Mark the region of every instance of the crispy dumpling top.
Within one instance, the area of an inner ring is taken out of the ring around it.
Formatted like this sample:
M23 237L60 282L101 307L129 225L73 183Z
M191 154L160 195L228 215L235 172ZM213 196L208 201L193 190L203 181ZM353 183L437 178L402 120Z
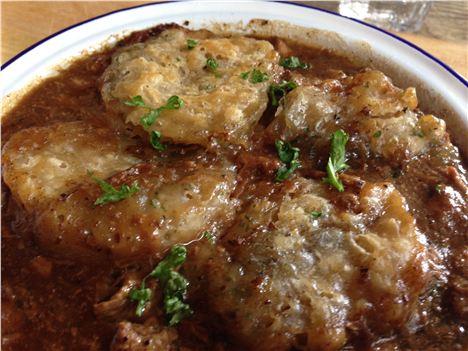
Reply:
M275 118L267 129L272 133L287 140L292 140L299 137L325 138L328 140L330 134L338 128L351 129L355 130L359 136L367 142L371 151L375 154L384 157L390 161L400 162L426 152L434 145L447 143L445 121L432 115L423 115L417 111L418 102L414 87L403 90L393 85L390 79L379 71L368 70L339 80L324 80L318 86L308 85L300 86L287 94L277 112Z
M368 183L356 194L339 195L354 199L354 209L345 211L335 204L336 195L331 197L324 184L299 178L293 184L285 184L282 200L278 201L277 196L254 200L238 218L222 239L223 248L201 248L194 259L202 263L185 268L191 272L204 271L201 286L203 296L210 296L206 304L226 322L226 331L242 344L256 350L271 350L274 344L276 350L302 349L307 350L339 350L348 340L347 329L362 322L369 328L385 334L403 327L416 312L419 294L423 292L429 280L427 269L427 249L401 194L389 183Z
M136 96L141 96L146 105L155 109L164 105L171 96L178 96L185 102L181 109L163 111L148 131L154 130L161 133L162 138L177 143L207 145L212 137L235 144L248 144L254 126L265 110L268 102L268 86L281 67L278 66L279 56L269 42L246 37L235 37L227 38L209 37L203 32L192 32L180 28L166 30L155 38L120 49L114 54L111 65L107 68L103 76L102 96L108 108L123 112L127 122L137 126L141 124L141 118L148 110L140 107L127 107L122 103ZM187 40L196 40L196 46L189 50Z
M70 122L44 127L36 127L25 129L17 133L8 141L3 150L3 178L17 200L28 210L32 210L51 199L55 198L84 181L89 180L88 171L92 170L97 177L106 178L139 162L137 158L125 151L129 143L116 135L110 129L91 125L81 122Z

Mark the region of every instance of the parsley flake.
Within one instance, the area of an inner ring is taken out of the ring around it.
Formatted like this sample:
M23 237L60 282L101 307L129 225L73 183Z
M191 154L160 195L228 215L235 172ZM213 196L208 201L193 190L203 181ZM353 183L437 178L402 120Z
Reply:
M220 72L218 70L219 65L217 61L212 57L209 57L206 61L206 67L214 74L216 78L220 78L221 76Z
M132 97L133 98L129 101L125 101L124 104L128 106L139 107L147 107L143 100L142 96L139 95Z
M373 134L374 139L375 138L380 138L382 134L382 131L380 130L376 132Z
M313 211L309 214L313 217L311 218L317 219L322 216L322 212L320 211Z
M187 48L188 50L192 50L194 48L198 45L198 41L193 39L187 39Z
M204 231L202 235L202 237L207 239L209 242L213 243L214 241L214 235L209 231Z
M299 156L299 148L293 147L288 143L281 140L276 140L275 145L278 155L283 164L278 170L275 179L277 181L283 181L287 179L292 173L300 167Z
M135 312L137 316L141 316L145 310L146 306L152 295L151 290L145 287L146 279L153 278L158 280L163 289L163 303L168 325L173 326L177 324L183 319L189 316L193 313L189 305L184 302L187 289L189 284L186 278L178 272L174 270L184 263L186 259L186 248L179 245L174 245L169 253L142 281L140 288L133 288L130 292L129 297L132 302L137 302L137 306Z
M138 95L133 97L130 101L125 101L124 104L128 106L137 107L141 107L146 108L148 112L144 114L141 118L141 124L145 129L151 126L159 116L162 111L169 110L173 110L182 108L185 104L183 100L179 97L174 95L169 98L166 102L166 104L160 107L155 109L147 105L146 104L141 96Z
M327 178L324 179L326 182L335 187L338 191L342 192L344 191L344 187L342 183L339 179L337 173L345 170L348 168L345 157L345 147L348 140L348 135L344 131L340 129L332 134L331 141L330 152L330 156L326 168L327 174Z
M156 131L152 131L150 135L150 142L153 148L159 151L163 151L167 148L166 145L165 145L160 142L161 136L160 132Z
M269 93L272 106L278 106L279 104L279 99L283 96L284 96L290 91L291 91L299 86L298 85L294 80L289 80L291 81L283 81L279 84L272 84L269 89Z
M124 184L118 189L115 188L110 184L104 180L95 177L91 177L99 186L103 194L95 200L94 204L95 206L102 205L109 203L114 203L130 197L134 194L140 190L137 180L130 186Z
M143 280L141 285L140 288L134 288L130 291L129 296L130 300L133 302L137 302L137 305L135 313L138 317L141 317L146 307L146 305L149 301L152 295L152 293L151 289L145 287L145 280Z
M241 78L245 80L248 79L250 72L251 71L245 71L247 72L242 72L240 75Z
M250 82L255 84L257 83L261 83L268 80L269 78L269 77L266 73L261 71L254 68L251 72L250 77Z
M306 63L302 63L299 58L295 56L290 56L292 57L289 57L281 59L279 64L284 67L290 69L298 69L296 68L306 69L310 68L310 65Z

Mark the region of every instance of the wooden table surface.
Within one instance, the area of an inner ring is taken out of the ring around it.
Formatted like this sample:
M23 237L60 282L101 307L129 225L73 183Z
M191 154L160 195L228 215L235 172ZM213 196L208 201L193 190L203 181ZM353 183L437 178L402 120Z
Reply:
M51 34L73 24L114 10L146 3L141 1L118 1L108 2L104 1L88 2L75 2L71 1L65 2L56 1L52 2L2 1L0 5L2 18L1 25L1 62L3 63L34 43ZM468 48L466 40L453 41L407 33L396 33L402 37L412 42L446 63L464 76L468 78Z

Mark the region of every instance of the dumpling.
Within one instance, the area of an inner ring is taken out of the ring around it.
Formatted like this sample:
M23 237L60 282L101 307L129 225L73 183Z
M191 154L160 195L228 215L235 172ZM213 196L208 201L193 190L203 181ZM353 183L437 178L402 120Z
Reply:
M5 146L3 153L3 167L4 179L16 200L25 209L38 244L59 256L77 259L99 258L109 255L118 260L129 260L141 256L158 256L174 245L193 241L206 229L217 221L229 220L235 210L237 202L229 198L236 184L236 167L226 161L195 162L179 160L170 164L144 163L126 151L130 143L109 129L87 125L82 122L73 122L44 127L32 128L16 133ZM123 184L139 189L131 195L117 202L95 205L96 200L103 192L93 178L106 179L117 191Z
M235 186L235 169L231 165L218 163L209 167L186 168L181 165L177 167L164 167L154 164L142 164L110 177L109 182L117 189L124 185L138 184L139 190L131 196L118 202L99 205L93 205L101 193L96 183L85 183L64 196L50 202L44 210L37 214L36 225L37 238L40 244L53 252L62 253L78 258L108 253L118 260L129 260L144 256L159 256L174 245L188 243L200 236L202 232L215 222L227 220L235 210L235 201L229 198Z
M388 77L378 71L366 71L347 77L341 81L335 80L326 80L317 86L304 86L296 88L286 95L277 111L275 118L268 127L269 133L286 140L292 140L299 137L310 137L323 143L329 139L331 133L341 128L352 133L356 133L368 146L371 152L383 157L390 161L400 162L426 152L435 145L445 144L448 140L446 136L446 127L444 121L432 115L422 115L416 111L418 103L414 87L402 90L394 86Z
M88 171L92 170L97 177L106 178L139 162L137 158L125 151L130 144L116 135L109 129L80 122L69 122L46 127L35 127L22 130L13 135L3 148L3 179L10 189L15 199L29 211L32 211L84 181L89 180Z
M339 350L349 339L348 330L355 324L364 323L367 327L384 335L391 335L392 330L402 330L411 317L417 315L418 297L424 290L430 278L427 269L427 252L424 237L420 235L400 193L389 183L366 184L358 194L337 195L355 197L355 211L341 209L331 197L326 186L320 183L297 178L292 185L285 184L282 195L277 194L253 201L246 211L238 216L235 224L222 239L223 248L206 245L201 247L186 267L188 276L199 285L200 293L210 298L203 303L222 319L224 330L247 350Z
M108 108L122 112L129 123L140 127L142 117L148 110L142 107L128 107L123 103L136 96L141 96L147 106L156 109L164 105L170 97L176 95L184 101L184 106L179 109L162 111L159 117L146 131L160 131L162 138L177 143L207 145L212 137L231 143L247 145L254 127L265 110L268 102L267 90L271 81L281 68L278 64L279 56L269 42L245 37L222 38L207 36L205 32L191 32L181 28L165 30L156 37L140 43L121 48L113 55L112 62L103 75L102 97ZM188 49L187 40L198 40L194 48ZM208 65L208 59L214 60L215 64Z

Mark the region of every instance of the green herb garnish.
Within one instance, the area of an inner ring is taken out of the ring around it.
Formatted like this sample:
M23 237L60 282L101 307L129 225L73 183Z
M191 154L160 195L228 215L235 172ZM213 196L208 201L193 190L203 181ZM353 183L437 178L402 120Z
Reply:
M327 173L327 178L324 179L325 181L336 188L340 192L344 191L344 187L342 183L339 179L337 173L345 170L348 168L345 157L345 147L348 140L348 135L344 131L340 129L332 134L331 140L330 153L326 169Z
M103 194L95 200L94 205L96 206L100 205L104 205L108 203L114 203L130 197L134 194L140 190L137 180L130 186L125 184L120 187L120 189L116 189L110 184L104 180L94 177L93 177L91 172L87 172L92 178L99 186Z
M275 179L277 181L283 181L287 179L294 171L300 167L299 156L299 149L291 146L290 144L281 140L276 140L275 145L279 157L283 164L278 170Z
M298 87L298 85L295 81L291 80L289 81L284 81L279 84L272 84L269 89L269 93L272 106L278 106L279 104L279 99L283 96L284 96L290 91Z
M198 45L198 41L193 39L187 39L187 48L188 50L192 50L194 48Z
M269 77L266 73L261 71L254 68L251 72L250 77L250 82L256 84L256 83L260 83L268 80L269 78Z
M202 237L206 238L209 242L213 243L214 241L214 235L209 231L204 231L202 235Z
M140 288L134 288L130 291L129 296L130 300L133 302L137 302L137 305L135 313L138 317L141 317L146 307L146 305L149 301L152 295L152 293L151 289L145 287L145 278L142 282Z
M220 72L218 70L219 65L217 61L213 58L211 57L206 60L206 67L214 74L216 78L220 78L221 76Z
M380 131L375 132L373 135L374 138L380 138L382 134L382 131L378 130Z
M286 68L291 69L298 69L296 68L306 69L310 68L310 65L306 63L301 63L300 59L298 57L292 56L290 57L284 58L280 60L280 65Z
M250 73L250 71L245 71L247 72L242 72L240 75L241 78L245 80L247 79Z
M309 214L315 219L317 219L322 216L322 212L320 211L313 211Z
M128 106L139 107L147 107L143 100L142 96L139 95L132 97L133 98L129 101L124 101L124 104Z
M436 184L434 188L437 193L440 194L442 191L442 185L440 184Z
M162 111L169 110L173 110L182 108L185 104L181 98L177 96L172 96L167 100L166 104L160 107L155 109L151 107L147 106L143 99L140 95L138 95L133 97L130 101L125 101L124 104L128 106L137 107L142 107L148 110L148 112L144 114L141 118L141 123L145 129L151 126L159 116Z
M153 148L159 151L163 151L166 149L166 145L165 145L160 142L161 136L160 132L156 131L151 131L150 138L150 142Z
M250 74L250 79L249 81L254 84L263 82L268 80L269 78L270 77L266 73L261 71L254 68L254 69L250 71L246 71L241 73L240 76L242 79L247 80L249 77Z
M184 303L186 292L189 284L185 277L175 270L186 261L186 248L179 245L174 245L169 253L147 276L143 278L140 288L133 288L130 292L129 296L130 300L137 303L137 307L135 312L137 316L141 316L145 310L147 302L151 299L151 290L145 287L146 279L153 278L158 280L163 289L163 303L168 325L171 326L178 324L183 319L191 315L193 312L188 304Z

